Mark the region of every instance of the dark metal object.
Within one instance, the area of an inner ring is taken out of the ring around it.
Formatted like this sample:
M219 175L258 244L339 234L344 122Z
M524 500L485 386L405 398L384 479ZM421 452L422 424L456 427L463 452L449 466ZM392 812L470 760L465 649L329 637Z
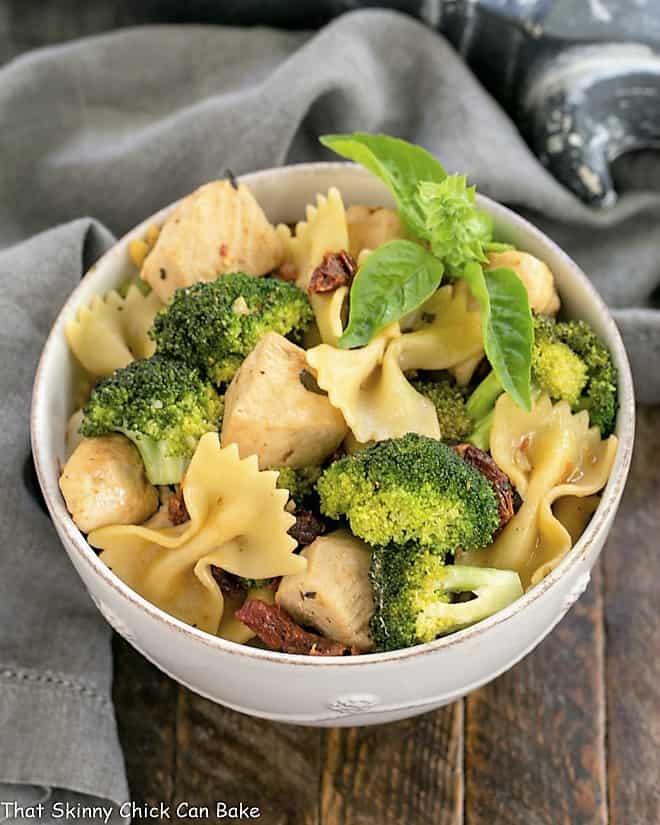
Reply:
M607 206L615 203L616 195L611 172L611 164L625 152L651 147L660 148L660 56L646 46L633 44L604 44L599 46L577 47L566 50L553 60L542 61L534 70L520 94L521 124L536 154L555 176L586 202L594 205Z
M6 24L0 31L0 61L23 50L128 25L148 23L210 23L276 26L290 28L316 28L344 12L373 7L392 9L416 17L448 37L488 89L510 111L536 153L560 181L588 203L607 206L617 199L610 168L615 158L632 149L657 148L660 144L660 56L660 0L295 0L187 0L116 0L110 5L104 0L72 0L59 4L30 3L25 0L0 0L0 17Z
M438 26L452 41L486 86L512 113L538 157L562 183L591 205L608 206L617 200L610 167L619 156L632 150L660 147L660 0L467 0L438 0Z
M620 155L631 150L660 147L660 55L653 50L660 49L660 0L404 0L376 4L416 16L448 37L489 90L510 110L538 157L561 182L589 204L604 206L614 204L616 197L610 166ZM283 25L283 15L290 25L315 26L344 11L377 3L346 0L302 0L295 4L275 1L246 0L225 5L221 14L234 22Z

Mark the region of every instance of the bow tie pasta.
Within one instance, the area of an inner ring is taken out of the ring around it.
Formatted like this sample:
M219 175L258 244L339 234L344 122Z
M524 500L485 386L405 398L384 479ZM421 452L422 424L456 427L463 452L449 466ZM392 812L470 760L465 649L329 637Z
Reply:
M508 395L502 395L497 403L491 434L491 453L496 462L511 480L523 499L523 505L492 545L485 549L464 554L461 563L518 571L525 587L536 584L556 566L572 546L571 533L576 533L575 520L580 514L574 505L579 499L591 496L603 488L610 474L617 450L617 439L614 435L603 441L597 428L590 428L587 411L572 414L566 401L554 404L546 397L540 398L529 413L516 406ZM565 513L562 518L572 527L570 532L553 511L554 503L568 498L570 513ZM587 521L593 509L592 502L583 510L582 519Z
M348 227L349 251L357 260L364 250L371 250L392 240L406 238L406 233L396 211L389 208L372 208L365 205L352 205L346 209L346 218Z
M101 558L123 581L147 599L177 618L211 633L217 634L223 614L223 596L211 570L213 566L245 578L260 579L300 572L305 568L305 559L292 553L297 544L287 532L295 520L285 509L289 493L276 487L277 473L272 471L260 472L254 455L241 461L235 444L221 450L217 434L210 433L202 437L182 484L183 494L190 520L181 525L156 529L137 526L114 526L93 531L88 538L90 544L102 550Z
M306 221L298 222L293 238L286 227L278 227L287 249L286 258L297 274L296 285L306 291L313 273L328 252L338 252L349 249L349 239L346 213L341 195L337 189L333 187L328 192L327 196L317 195L316 206L308 205L306 209ZM348 294L348 287L342 286L328 294L313 293L309 295L310 302L314 311L321 341L334 345L342 333L343 327L341 317L343 305Z
M315 371L318 385L327 392L330 402L341 411L356 440L361 443L399 437L409 431L437 438L441 435L437 415L432 403L413 388L404 374L404 370L427 369L439 370L468 365L474 369L483 356L480 312L470 306L466 289L450 285L441 288L424 304L417 320L412 323L416 331L402 333L398 324L391 324L364 347L346 351L324 343L307 351L307 362Z
M124 367L134 360L151 356L155 350L155 343L149 339L148 333L156 314L164 306L154 291L145 296L136 286L131 285L124 297L112 289L102 297L96 296L88 306L80 307L75 319L68 322L65 328L65 333L70 349L88 373L94 377L107 377L116 369Z
M400 367L402 337L397 323L387 327L365 347L351 350L345 350L322 344L307 352L307 362L315 371L318 385L327 392L331 404L340 410L355 438L361 443L399 437L410 431L439 439L440 434L437 416L433 404L413 388L404 375Z
M484 355L480 313L478 308L472 307L466 285L462 284L442 286L422 306L418 312L418 321L414 324L413 331L403 334L401 342L401 367L405 370L421 369L430 370L450 369L469 361L477 365Z
M65 328L70 349L82 366L67 433L69 455L59 483L72 518L109 568L132 589L174 618L222 638L293 654L341 656L409 647L466 627L504 608L555 568L574 543L605 527L597 516L584 533L614 465L619 388L628 384L617 355L590 324L572 314L556 319L561 300L549 264L506 242L487 202L478 200L465 175L448 173L426 150L382 134L323 135L321 143L376 174L382 188L364 187L365 199L388 207L346 202L333 184L351 178L343 197L359 197L361 181L325 165L317 178L304 169L305 187L325 182L300 216L299 178L259 177L255 189L267 193L268 216L251 191L233 179L209 182L177 203L164 223L118 248L131 270L116 273L118 281L139 275L152 289L146 297L136 286L96 296ZM295 227L270 221L302 217Z

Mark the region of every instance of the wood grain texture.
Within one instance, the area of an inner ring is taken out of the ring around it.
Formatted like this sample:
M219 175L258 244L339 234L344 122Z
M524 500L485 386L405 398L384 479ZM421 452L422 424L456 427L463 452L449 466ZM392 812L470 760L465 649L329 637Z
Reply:
M466 776L465 825L607 825L607 795L606 788L604 667L601 578L597 568L589 589L564 620L538 649L512 670L466 699Z
M639 409L636 446L630 480L605 553L606 662L608 714L610 824L615 825L654 825L660 822L660 450L660 409Z
M113 643L114 663L114 675L113 694L120 738L124 753L131 795L134 800L156 805L161 802L167 803L172 799L176 743L175 734L178 686L145 659L124 640L115 635Z
M229 804L243 803L260 808L259 825L315 825L318 821L321 742L322 732L318 729L290 726L252 718L221 707L182 688L179 694L179 706L177 718L177 758L175 774L174 800L213 805L222 799ZM217 819L212 815L207 821L216 823Z
M415 719L373 728L318 731L253 720L214 705L176 686L119 639L115 645L116 676L114 693L131 788L136 799L156 802L173 798L202 803L219 800L252 802L263 810L260 822L297 825L462 825L655 825L660 822L660 618L657 578L660 528L660 410L640 410L637 451L627 492L605 554L605 585L596 570L590 589L554 632L530 657L500 679L469 697L465 703L465 751L463 755L463 707L461 703Z
M450 706L416 718L387 725L361 728L330 729L325 734L321 796L321 822L325 825L444 825L463 825L463 702L457 702Z

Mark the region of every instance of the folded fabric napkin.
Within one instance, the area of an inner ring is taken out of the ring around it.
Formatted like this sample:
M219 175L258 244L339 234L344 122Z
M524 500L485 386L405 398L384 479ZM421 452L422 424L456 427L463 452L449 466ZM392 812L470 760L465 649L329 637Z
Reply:
M0 69L0 307L0 398L3 456L0 473L0 784L0 819L12 820L12 809L2 800L51 800L72 796L119 803L127 798L126 778L112 710L109 632L84 591L41 506L29 452L28 419L31 386L42 343L62 303L86 268L121 234L154 211L229 168L238 173L279 164L327 157L316 140L319 133L358 130L388 132L419 142L437 154L450 170L467 171L482 192L526 212L581 263L613 308L626 340L644 401L660 401L660 371L652 369L660 353L660 314L652 303L660 277L656 247L660 223L660 195L628 194L610 212L591 212L544 171L507 117L442 38L408 18L388 11L362 11L343 16L317 34L204 27L154 27L128 30L29 54Z

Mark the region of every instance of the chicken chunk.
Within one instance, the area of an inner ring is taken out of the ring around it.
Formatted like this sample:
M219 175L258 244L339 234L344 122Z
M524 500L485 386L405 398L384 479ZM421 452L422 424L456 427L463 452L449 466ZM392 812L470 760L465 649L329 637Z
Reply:
M212 281L225 272L240 271L257 276L265 275L281 264L284 253L282 240L249 190L244 185L235 189L227 179L206 184L184 199L164 224L153 248L144 261L140 277L149 283L162 301L167 302L177 288L188 286L201 281Z
M306 570L302 573L284 576L276 594L276 603L285 609L299 624L313 627L328 638L362 650L368 650L374 646L369 631L369 621L374 611L373 594L368 574L371 555L369 547L347 530L338 530L315 540L301 552L308 562Z
M405 231L395 210L387 208L372 208L362 205L353 205L346 210L346 217L349 235L349 253L357 258L362 250L372 250L389 241L406 237Z
M270 332L264 336L243 363L231 383L225 397L225 408L221 438L223 446L236 442L242 458L256 453L262 470L273 466L285 466L296 468L319 464L337 448L347 433L347 426L340 412L330 404L326 395L304 379L312 377L306 371L305 351L277 333Z
M514 271L524 283L528 292L530 308L538 313L548 315L556 315L560 307L560 300L555 287L553 274L546 264L530 254L516 250L511 250L502 252L490 254L487 269L508 268Z
M157 509L159 502L158 491L147 480L141 458L136 448L123 435L113 434L100 437L83 439L76 448L64 467L59 484L68 509L76 525L85 533L104 526L119 524L139 524L149 517Z

